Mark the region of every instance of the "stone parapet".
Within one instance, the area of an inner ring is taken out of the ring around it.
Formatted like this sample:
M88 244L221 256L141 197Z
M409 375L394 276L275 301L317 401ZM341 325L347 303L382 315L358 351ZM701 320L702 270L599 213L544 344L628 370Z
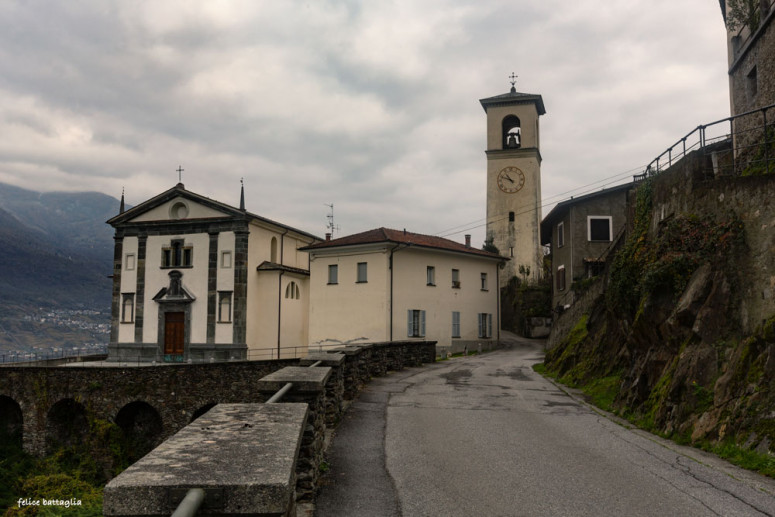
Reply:
M343 406L345 386L344 375L344 366L346 358L344 354L313 353L308 355L305 359L300 360L300 366L310 366L320 361L320 366L326 366L331 367L331 373L326 384L326 424L328 428L334 428L338 423L344 411Z
M220 404L165 442L105 486L103 512L107 516L170 516L190 488L202 488L206 492L201 514L216 515L245 515L284 516L295 515L295 466L300 449L307 412L306 404Z
M326 395L326 384L332 373L332 367L310 367L292 366L284 368L264 377L257 382L255 389L265 395L270 396L281 389L289 382L293 385L290 391L283 397L282 402L293 402L306 403L308 408L296 471L297 478L296 497L298 501L308 501L313 499L320 475L320 466L323 460L325 437L327 408Z

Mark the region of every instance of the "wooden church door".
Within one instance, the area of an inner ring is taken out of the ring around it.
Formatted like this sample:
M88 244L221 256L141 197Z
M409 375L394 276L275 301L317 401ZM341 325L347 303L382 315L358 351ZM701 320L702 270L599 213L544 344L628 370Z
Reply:
M165 333L164 352L165 360L170 361L183 361L185 326L185 313L181 312L167 312L165 315Z

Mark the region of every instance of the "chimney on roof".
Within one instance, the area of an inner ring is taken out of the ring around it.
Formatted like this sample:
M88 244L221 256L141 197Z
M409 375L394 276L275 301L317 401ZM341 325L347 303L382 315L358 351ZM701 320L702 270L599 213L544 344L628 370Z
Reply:
M469 234L465 234L465 246L470 248L471 246L471 235Z
M331 235L332 237L331 233L326 233L325 235L325 239L326 241L330 241L331 239Z

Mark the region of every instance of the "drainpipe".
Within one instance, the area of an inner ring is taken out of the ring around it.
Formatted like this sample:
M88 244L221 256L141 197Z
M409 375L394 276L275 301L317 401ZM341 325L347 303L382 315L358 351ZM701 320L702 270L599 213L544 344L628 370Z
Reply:
M390 278L389 301L389 340L393 342L393 276L393 256L395 252L402 249L400 243L391 249L389 260ZM404 249L410 246L412 244L406 244Z
M499 282L499 272L500 268L498 263L495 270L496 274L496 282L495 284L497 288L496 305L497 338L496 339L498 344L500 344L500 315L501 317L500 302L501 290Z
M285 272L281 270L278 279L278 317L277 340L277 349L278 355L277 359L280 359L281 347L281 318L282 296L282 278ZM284 237L290 230L286 230L281 234L280 245L280 258L279 262L282 267L284 258Z
M278 355L277 359L280 359L281 345L281 318L282 296L282 278L285 272L281 270L278 279L278 317L277 340L277 349Z
M391 248L389 260L390 277L389 298L389 341L393 342L393 255L398 246Z

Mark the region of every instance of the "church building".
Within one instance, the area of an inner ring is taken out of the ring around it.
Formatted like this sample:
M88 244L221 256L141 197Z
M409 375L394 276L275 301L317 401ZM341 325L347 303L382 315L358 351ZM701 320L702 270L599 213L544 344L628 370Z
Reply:
M501 287L517 274L536 280L542 273L542 254L540 244L541 202L541 160L539 130L539 117L546 113L541 95L516 92L513 74L511 92L479 100L487 116L487 222L486 239L494 244L502 255L510 259L505 265L500 277Z
M182 182L170 189L126 211L122 195L121 213L107 222L115 228L111 332L108 360L157 362L218 361L237 359L271 359L304 356L308 340L309 278L308 254L299 249L321 241L316 236L245 211L243 189L239 209L184 189Z

